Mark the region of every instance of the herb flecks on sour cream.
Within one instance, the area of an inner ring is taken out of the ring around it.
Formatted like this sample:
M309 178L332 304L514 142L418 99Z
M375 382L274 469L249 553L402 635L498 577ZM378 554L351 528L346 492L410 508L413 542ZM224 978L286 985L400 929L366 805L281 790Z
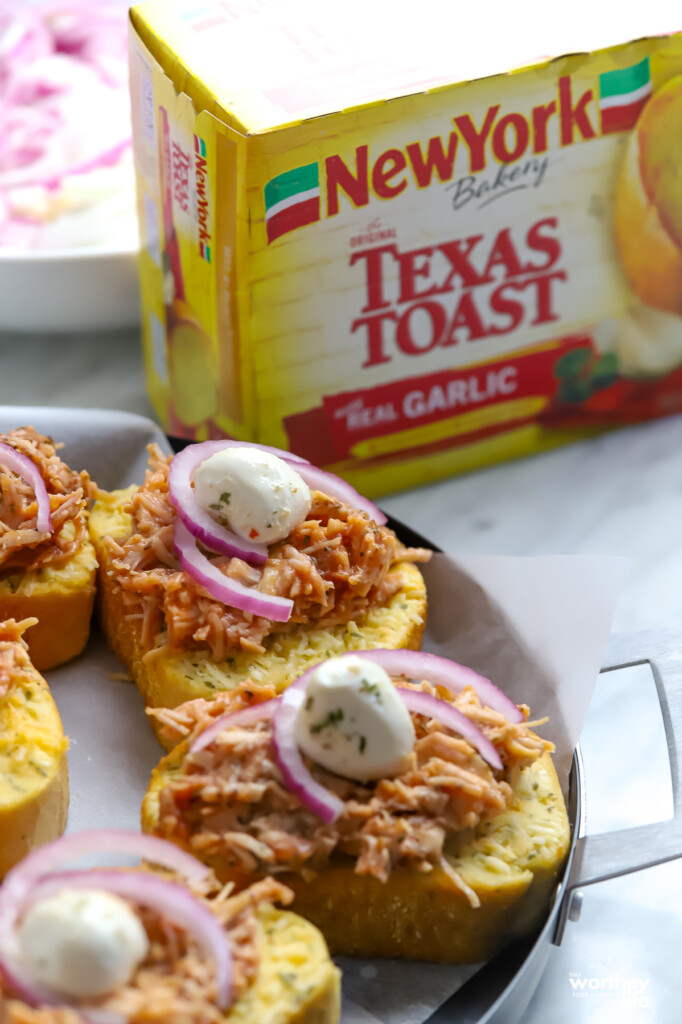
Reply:
M194 488L197 501L217 522L231 530L241 538L270 544L286 538L295 527L304 521L311 507L310 490L295 469L282 459L268 452L252 448L231 447L217 452L201 463L194 475Z
M306 697L297 715L295 727L296 742L303 752L325 768L341 776L361 781L391 777L404 770L415 741L414 727L409 712L384 668L356 656L340 658L332 658L320 664L311 676L306 689Z

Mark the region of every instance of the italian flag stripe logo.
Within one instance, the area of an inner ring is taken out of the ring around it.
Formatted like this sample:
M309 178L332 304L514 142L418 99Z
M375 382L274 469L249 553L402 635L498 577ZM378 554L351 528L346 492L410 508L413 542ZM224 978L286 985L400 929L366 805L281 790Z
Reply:
M206 158L206 145L204 140L196 135L194 135L194 144L195 152L202 157Z
M640 113L652 92L649 57L645 57L641 62L626 68L600 74L600 106L602 134L606 134L628 130L634 126Z
M318 163L313 163L284 173L270 180L264 188L264 193L266 228L268 243L297 228L316 222L320 220L320 196Z

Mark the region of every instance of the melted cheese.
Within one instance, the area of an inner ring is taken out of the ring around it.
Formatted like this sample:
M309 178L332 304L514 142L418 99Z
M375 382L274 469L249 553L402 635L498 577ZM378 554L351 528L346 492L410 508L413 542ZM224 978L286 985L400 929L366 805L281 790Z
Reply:
M87 535L73 556L59 566L49 566L30 572L18 572L0 581L0 594L5 593L27 597L35 597L70 592L88 587L98 566L94 548ZM63 534L68 538L73 536L73 523L66 523Z
M28 677L13 684L0 702L0 814L32 800L54 780L60 770L62 756L69 745L63 734L60 717L46 683L38 673L31 673Z
M477 890L498 884L501 878L513 878L530 883L534 874L547 870L554 870L567 850L570 840L570 830L560 786L549 755L545 756L522 771L514 787L512 804L490 822L482 822L473 833L462 833L453 838L448 847L448 860L461 875L465 882Z
M230 1024L300 1024L316 1022L320 1024L332 1024L339 1019L340 973L330 959L324 939L317 928L294 913L275 909L271 904L263 903L256 908L257 929L260 961L258 974L254 982L230 1008L229 1017Z

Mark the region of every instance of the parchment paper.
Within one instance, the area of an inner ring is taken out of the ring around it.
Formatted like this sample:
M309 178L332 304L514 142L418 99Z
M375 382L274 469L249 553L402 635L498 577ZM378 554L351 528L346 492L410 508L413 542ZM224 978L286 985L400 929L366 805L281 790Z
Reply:
M583 724L597 678L617 598L627 570L627 560L592 556L527 558L437 555L425 569L429 598L429 615L423 648L455 659L488 676L517 702L529 703L533 717L551 716L542 733L557 744L556 765L565 789L572 751ZM120 680L122 669L95 630L87 651L73 663L47 674L70 741L69 765L71 796L68 832L97 827L138 827L140 804L151 774L162 753L146 721L142 701L133 685ZM154 440L168 450L164 436L151 421L130 414L97 410L28 409L24 407L0 407L0 431L28 424L65 442L63 455L73 468L86 468L102 488L121 487L143 479L147 444ZM344 981L343 1024L421 1024L477 969L397 961L365 961L343 958Z

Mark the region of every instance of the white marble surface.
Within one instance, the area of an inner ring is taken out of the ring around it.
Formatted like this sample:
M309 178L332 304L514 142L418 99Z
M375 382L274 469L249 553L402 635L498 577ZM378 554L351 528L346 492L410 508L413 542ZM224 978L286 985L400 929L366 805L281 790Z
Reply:
M678 416L605 436L553 452L388 497L381 505L447 550L516 555L590 553L628 555L633 567L617 611L615 627L622 631L682 624L682 417ZM593 886L586 891L581 921L569 924L561 948L556 950L524 1020L529 1024L597 1024L614 1021L630 1024L678 1022L677 939L682 927L682 861ZM105 335L53 336L0 335L0 404L119 408L150 416L136 332L113 332ZM661 758L660 716L651 690L644 698L641 681L604 676L600 683L584 738L592 769L589 775L593 830L639 823L633 785L658 797L647 802L648 820L666 806L668 775ZM624 758L631 778L623 782L612 766ZM585 996L574 995L575 979L585 980Z
M544 454L384 498L381 506L445 548L477 552L521 555L590 553L626 555L633 560L632 572L617 613L614 628L622 631L682 624L682 416L676 416L619 431Z

